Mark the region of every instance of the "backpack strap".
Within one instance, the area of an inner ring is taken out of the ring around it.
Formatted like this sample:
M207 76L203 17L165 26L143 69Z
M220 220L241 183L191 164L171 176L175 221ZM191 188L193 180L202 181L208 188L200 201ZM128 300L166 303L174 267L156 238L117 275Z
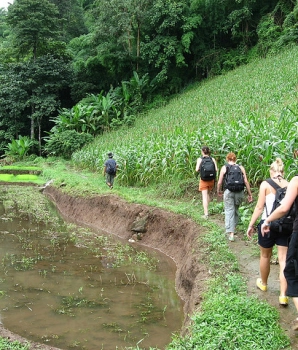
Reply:
M276 190L279 190L277 189L282 188L277 184L270 178L269 178L265 180L268 184ZM266 204L265 202L266 215L267 217L269 216Z
M277 190L282 187L280 186L274 182L271 178L267 178L269 179L264 180L269 183L270 187L271 186L276 190Z

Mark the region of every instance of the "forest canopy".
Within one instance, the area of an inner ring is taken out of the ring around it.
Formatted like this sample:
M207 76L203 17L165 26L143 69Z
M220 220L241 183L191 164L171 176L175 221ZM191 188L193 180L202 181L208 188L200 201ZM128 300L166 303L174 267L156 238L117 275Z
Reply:
M0 155L7 153L8 144L15 140L18 145L15 151L9 146L10 156L19 157L18 147L27 147L26 153L22 149L22 155L29 153L70 157L71 153L99 134L124 125L132 125L139 114L145 110L159 105L194 82L222 74L258 57L263 57L281 50L288 45L296 45L298 36L297 22L298 3L290 0L268 1L245 0L241 1L193 0L16 0L6 9L0 9L0 80L1 84L0 101ZM65 145L65 134L70 142Z

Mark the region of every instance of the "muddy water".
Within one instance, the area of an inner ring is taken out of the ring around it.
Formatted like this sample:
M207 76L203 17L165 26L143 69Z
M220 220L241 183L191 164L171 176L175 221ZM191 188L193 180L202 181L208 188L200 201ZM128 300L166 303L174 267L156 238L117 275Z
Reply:
M30 340L44 343L64 349L109 350L135 346L147 349L151 347L163 348L170 342L172 333L180 330L183 319L182 303L177 295L174 287L175 267L171 260L161 255L152 254L159 260L156 271L151 271L142 263L124 264L115 268L115 261L96 249L90 250L82 242L78 243L74 241L67 225L60 221L58 231L49 225L32 223L29 216L26 220L12 219L9 214L9 209L0 204L0 260L1 264L0 275L0 303L1 321L6 328ZM49 204L52 215L58 216L56 210Z

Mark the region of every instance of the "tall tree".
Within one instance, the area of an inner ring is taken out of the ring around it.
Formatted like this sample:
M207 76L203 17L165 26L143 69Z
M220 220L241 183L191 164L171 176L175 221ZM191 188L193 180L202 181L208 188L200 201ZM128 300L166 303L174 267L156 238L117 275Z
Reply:
M34 60L40 56L48 53L49 46L50 42L59 38L58 23L58 17L59 13L57 8L54 4L47 0L15 0L13 4L8 7L7 21L11 28L14 37L15 45L18 49L21 56L32 56Z
M67 42L72 39L79 36L87 33L87 29L84 20L83 0L81 4L78 0L49 0L57 6L59 13L59 21L60 31L62 35L62 39Z
M47 0L15 0L13 4L8 7L7 21L11 28L14 40L14 45L17 49L19 57L25 57L30 60L32 57L34 63L38 58L52 51L52 46L59 37L58 24L58 9L54 4ZM31 139L34 139L35 117L36 100L38 97L37 95L35 100L31 98Z
M29 119L25 117L27 108L28 93L24 87L25 78L21 69L19 71L19 65L10 65L6 66L1 66L0 82L1 86L0 93L0 151L2 155L8 142L15 138L16 139L21 135L26 135L27 130L30 130L29 125Z

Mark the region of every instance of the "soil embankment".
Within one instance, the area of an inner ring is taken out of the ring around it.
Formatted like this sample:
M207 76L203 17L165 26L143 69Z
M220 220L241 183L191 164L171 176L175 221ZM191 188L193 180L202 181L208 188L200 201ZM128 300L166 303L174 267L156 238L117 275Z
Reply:
M141 244L160 251L173 259L177 267L175 285L178 294L184 302L184 311L185 317L183 330L189 321L189 316L200 302L202 292L204 288L204 282L208 277L208 268L200 261L204 261L203 256L199 257L197 251L196 247L198 235L203 234L204 229L186 217L160 209L138 204L128 203L116 196L112 195L97 196L92 198L72 197L64 193L53 187L49 186L45 188L44 192L56 205L58 209L64 216L81 224L89 225L89 227L102 230L119 237L128 241L133 235L132 227L136 221L146 218L146 232L142 234L142 239L133 244Z

